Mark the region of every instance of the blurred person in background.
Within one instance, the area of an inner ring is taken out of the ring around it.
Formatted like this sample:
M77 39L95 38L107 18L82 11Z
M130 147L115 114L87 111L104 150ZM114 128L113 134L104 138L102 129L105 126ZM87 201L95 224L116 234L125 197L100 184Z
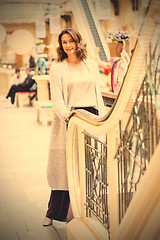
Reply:
M35 70L36 66L35 59L30 53L29 63L29 67L31 70Z
M20 83L24 82L24 81L27 76L26 72L25 71L21 71L19 70L21 69L17 68L16 67L15 72L9 82L10 87L15 84L16 85L20 84Z
M17 84L13 84L10 89L6 97L8 100L9 96L11 99L11 103L14 104L15 100L15 96L16 92L23 92L34 91L30 89L32 88L32 87L35 83L35 81L32 77L30 68L27 68L26 71L26 76L27 76L23 82L16 85Z

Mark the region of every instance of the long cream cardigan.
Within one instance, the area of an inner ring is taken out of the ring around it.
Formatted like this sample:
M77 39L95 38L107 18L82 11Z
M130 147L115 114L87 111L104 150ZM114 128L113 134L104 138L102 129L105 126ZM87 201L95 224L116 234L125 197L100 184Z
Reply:
M53 61L50 71L50 78L51 94L53 110L54 110L52 125L50 140L49 152L48 157L47 176L48 184L52 190L68 190L67 172L66 157L66 137L67 131L66 129L65 116L72 111L66 106L68 105L67 100L68 96L67 91L67 83L69 71L68 68L68 64L66 60L59 63ZM100 116L104 116L106 113L103 101L100 90L99 81L99 71L98 66L96 62L90 59L84 61L88 69L93 75L96 79L96 89L95 89L97 100L97 107Z

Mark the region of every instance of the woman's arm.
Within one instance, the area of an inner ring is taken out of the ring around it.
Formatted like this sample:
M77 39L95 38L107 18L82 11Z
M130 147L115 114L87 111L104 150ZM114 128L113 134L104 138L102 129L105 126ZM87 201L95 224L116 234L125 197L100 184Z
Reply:
M66 116L69 116L71 112L69 110L64 100L64 90L62 85L62 81L61 74L63 71L63 69L60 69L60 67L58 63L53 63L50 69L50 79L51 91L52 105L54 110L57 115L62 121L66 121Z
M96 91L97 101L99 114L101 117L105 115L106 113L106 111L103 99L101 92L100 85L100 76L98 64L95 62L93 62L93 70L96 77Z

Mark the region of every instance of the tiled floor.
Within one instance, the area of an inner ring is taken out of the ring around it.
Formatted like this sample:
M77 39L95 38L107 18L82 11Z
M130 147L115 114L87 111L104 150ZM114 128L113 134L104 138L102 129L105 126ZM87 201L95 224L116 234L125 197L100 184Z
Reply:
M64 223L54 222L53 226L47 227L42 227L42 222L46 211L50 193L50 190L47 183L46 174L47 161L50 135L50 126L41 126L36 121L36 112L34 107L26 107L18 108L10 103L10 100L5 100L5 96L0 95L0 240L55 240L66 239L66 224Z

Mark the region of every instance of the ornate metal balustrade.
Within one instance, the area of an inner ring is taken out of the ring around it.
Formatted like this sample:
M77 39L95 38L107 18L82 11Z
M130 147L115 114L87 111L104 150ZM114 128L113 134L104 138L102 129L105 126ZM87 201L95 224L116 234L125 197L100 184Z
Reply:
M108 189L107 168L107 145L94 136L91 135L86 132L84 132L85 144L85 154L86 188L86 217L90 217L94 216L95 217L105 226L108 231L108 238L105 239L110 239L109 222L108 200Z
M127 123L125 129L122 129L121 124L121 119L119 126L119 145L115 157L117 164L118 174L117 179L119 206L119 223L120 223L131 201L133 196L136 191L141 180L150 163L151 158L160 139L160 118L158 118L157 111L160 107L158 104L158 98L160 94L160 41L156 41L158 43L154 46L154 50L150 47L146 57L146 74L143 81ZM104 143L98 138L84 131L85 151L85 165L86 187L86 198L85 202L86 212L86 217L90 218L92 217L97 219L107 230L108 235L105 239L110 239L109 205L108 206L109 198L109 186L108 179L107 156L110 149L107 149L107 139ZM115 195L117 191L114 189Z
M130 203L134 193L138 187L138 183L139 184L149 164L152 155L160 138L160 119L157 118L156 112L158 108L157 102L160 85L160 46L160 42L158 42L152 54L151 51L151 47L148 55L147 53L146 75L143 82L138 94L137 98L135 102L130 116L128 122L124 131L122 131L120 121L120 142L115 158L117 159L118 167L118 180L119 202L119 223L120 223Z
M160 42L158 42L153 52L151 48L146 57L146 74L138 94L128 121L124 131L122 129L120 120L120 143L115 158L117 159L118 167L118 178L117 185L118 183L119 206L119 223L120 223L143 176L149 165L150 160L160 139L160 121L157 117L158 102L157 99L160 87ZM96 137L84 132L85 146L85 158L86 180L86 217L95 217L105 226L108 231L108 239L110 239L110 226L109 221L108 198L109 189L107 175L107 150L107 144L101 141Z

